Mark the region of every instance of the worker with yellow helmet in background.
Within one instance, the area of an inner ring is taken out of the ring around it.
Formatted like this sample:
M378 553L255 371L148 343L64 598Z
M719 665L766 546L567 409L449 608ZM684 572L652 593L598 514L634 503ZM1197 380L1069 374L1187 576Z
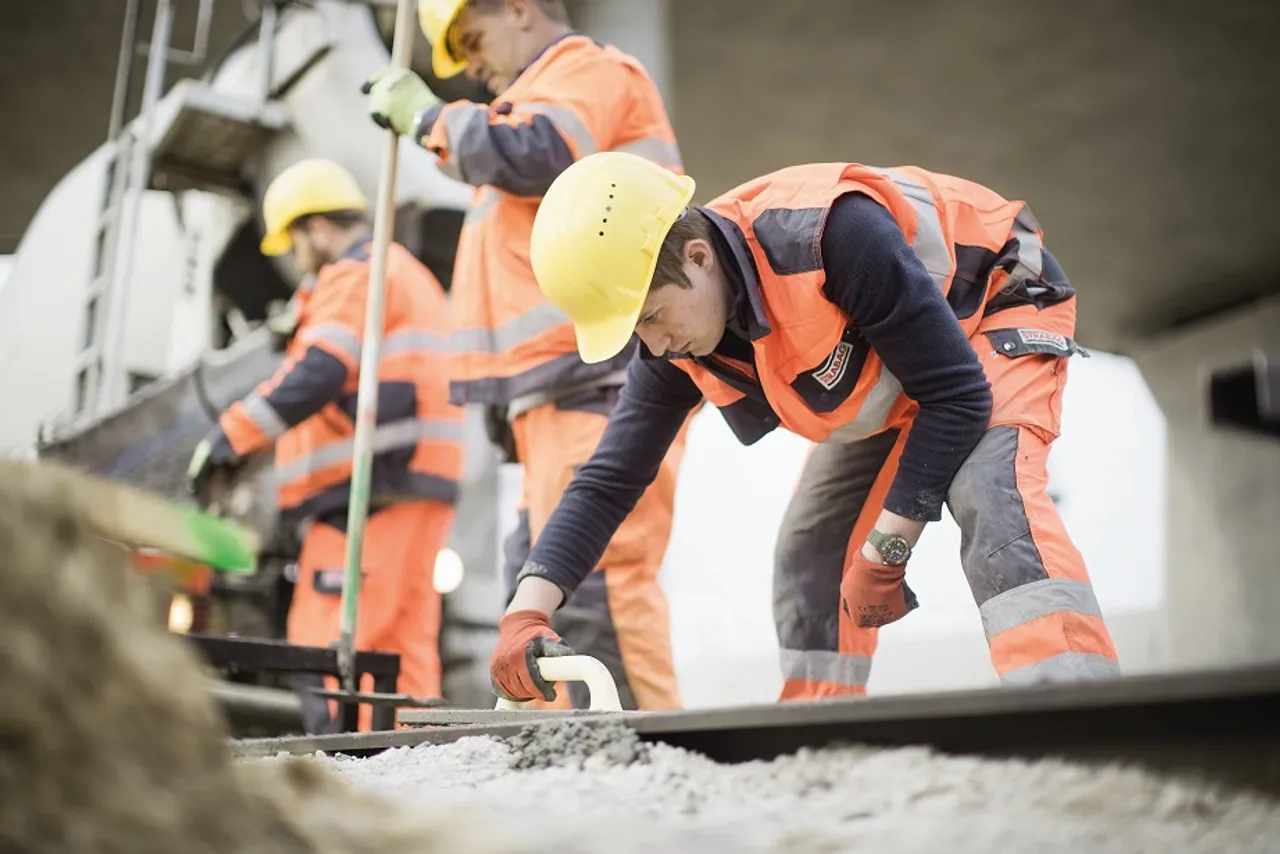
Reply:
M631 362L626 386L595 454L576 474L523 568L490 667L495 686L511 700L537 696L545 684L531 663L540 655L569 653L547 616L577 587L599 549L645 485L691 408L705 398L715 405L743 444L753 444L780 425L816 444L784 518L776 551L774 601L785 700L864 694L880 627L904 618L918 605L906 582L907 562L924 526L947 504L962 533L961 563L982 619L994 668L1005 685L1100 679L1120 675L1117 655L1083 561L1047 492L1046 458L1059 430L1068 359L1075 353L1076 294L1028 207L973 182L906 165L887 169L840 162L793 166L756 178L702 205L692 205L695 182L618 151L583 158L561 174L546 193L532 231L531 258L542 292L572 319L584 361L607 360L637 334L649 350Z
M280 524L301 532L299 570L288 618L289 642L324 647L339 637L345 538L353 460L358 375L363 368L378 371L378 402L356 647L400 653L399 690L420 697L440 696L441 670L438 643L442 604L433 584L434 563L452 528L463 461L463 411L447 400L448 305L440 281L404 247L392 242L387 255L385 321L379 365L360 365L370 270L371 237L366 218L367 200L351 174L333 161L313 159L294 164L270 182L262 202L266 230L259 249L269 257L291 252L297 267L311 278L294 296L296 323L282 366L250 395L229 407L194 455L188 475L195 490L212 471L274 446ZM330 732L337 706L303 694L307 732ZM371 707L360 705L360 730L371 729Z
M674 174L682 171L680 156L659 91L637 59L573 31L561 0L421 0L420 24L432 47L434 74L444 79L465 70L497 95L491 103L441 102L412 71L388 66L365 84L372 119L411 138L438 156L442 171L477 188L459 239L451 291L453 316L451 401L485 406L492 439L523 467L523 490L518 523L505 548L509 585L577 467L589 458L614 407L634 342L601 363L587 364L578 355L569 318L540 294L529 262L529 236L541 196L556 177L578 158L604 150L627 150ZM653 481L594 561L594 572L556 615L556 625L581 651L603 661L615 677L624 708L665 709L679 706L666 600L657 580L671 530L677 471L684 444L683 430L657 467ZM586 706L582 685L571 685L554 704ZM557 693L549 687L538 704L550 703Z

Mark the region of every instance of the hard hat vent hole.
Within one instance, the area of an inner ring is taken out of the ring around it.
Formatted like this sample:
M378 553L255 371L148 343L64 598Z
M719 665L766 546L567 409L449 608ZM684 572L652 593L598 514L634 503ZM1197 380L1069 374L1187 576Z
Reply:
M604 235L604 231L600 231L599 234L599 236L603 237Z

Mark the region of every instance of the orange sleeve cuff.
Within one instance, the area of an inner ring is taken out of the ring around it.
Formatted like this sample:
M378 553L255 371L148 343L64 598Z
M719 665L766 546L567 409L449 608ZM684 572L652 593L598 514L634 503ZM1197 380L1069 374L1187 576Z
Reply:
M219 419L219 425L235 453L241 457L250 455L269 448L273 443L261 426L253 419L243 401L238 401L223 412Z

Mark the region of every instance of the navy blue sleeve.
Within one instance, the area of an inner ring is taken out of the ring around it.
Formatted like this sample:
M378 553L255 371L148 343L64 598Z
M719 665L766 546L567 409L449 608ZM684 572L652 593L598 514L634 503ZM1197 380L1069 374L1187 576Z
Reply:
M992 406L991 390L983 368L950 307L889 211L866 195L854 192L838 199L831 209L821 244L827 280L823 293L844 311L919 409L899 462L899 468L883 506L892 513L917 521L937 521L950 483L987 428Z
M544 114L533 114L528 121L514 124L491 121L491 109L488 105L457 103L425 111L420 118L417 133L420 144L425 144L436 123L443 122L448 149L448 160L440 165L443 171L473 186L491 185L515 196L541 198L557 176L575 161L572 152L553 120Z
M275 388L266 395L265 402L276 412L287 427L295 426L321 410L325 405L338 399L348 379L348 369L339 359L322 348L313 346L308 348L302 357Z
M518 578L537 576L555 583L568 597L596 566L613 535L655 477L667 452L692 408L703 398L700 391L687 374L667 361L643 359L637 354L629 364L628 376L601 439L589 460L578 470L537 539Z

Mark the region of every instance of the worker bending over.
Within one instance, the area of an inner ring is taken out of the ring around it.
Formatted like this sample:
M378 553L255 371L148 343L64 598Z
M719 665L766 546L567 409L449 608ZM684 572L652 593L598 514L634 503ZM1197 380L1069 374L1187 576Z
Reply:
M538 656L568 653L546 617L574 590L644 486L690 409L704 397L717 407L742 443L750 445L780 425L816 444L784 520L777 548L774 607L785 681L782 700L864 693L879 627L900 619L918 605L903 577L915 542L946 501L962 532L961 560L986 631L992 661L1004 685L1117 676L1117 658L1084 564L1046 491L1046 458L1058 433L1068 358L1074 353L1075 294L1029 209L972 182L911 167L883 169L850 163L799 165L757 178L700 207L689 205L695 183L626 154L603 153L576 163L549 188L533 228L532 262L543 292L574 319L580 351L588 364L614 356L635 330L651 352L632 360L623 393L596 452L575 476L522 570L516 595L503 618L490 672L499 690L511 700L537 696L546 686L529 664Z
M603 46L572 30L563 4L557 0L423 0L419 6L422 29L433 47L433 69L439 78L466 70L498 95L489 105L464 100L443 104L413 72L392 67L380 71L366 86L372 118L434 151L446 173L477 188L463 226L454 267L451 401L485 406L492 439L523 467L523 491L517 527L506 543L508 595L514 590L515 576L576 469L585 463L600 439L625 377L626 363L638 345L624 341L608 358L587 364L578 356L571 319L541 295L529 262L529 236L541 196L564 169L580 157L604 150L628 150L664 170L681 171L680 156L658 90L638 61L611 46ZM603 661L616 679L624 708L665 709L680 705L670 642L667 602L657 580L670 533L678 466L685 437L679 430L646 484L612 527L575 594L556 616L556 629L582 651ZM573 705L586 706L585 689L572 685Z
M294 296L297 324L280 370L247 397L228 408L192 460L190 475L197 483L216 467L233 465L241 458L274 445L281 524L303 532L298 576L288 617L287 640L301 645L324 646L338 640L360 369L377 370L379 383L368 515L364 536L356 646L401 654L399 690L424 699L441 695L441 669L438 643L442 605L433 583L434 563L452 528L463 457L462 410L447 401L448 304L438 279L405 248L392 242L387 253L385 317L379 364L360 365L370 273L370 233L363 215L368 203L352 175L333 161L307 159L282 172L267 188L263 204L266 232L260 250L269 257L292 251L298 268L316 278ZM308 702L303 695L307 732L329 731L337 703ZM371 728L371 706L360 704L360 730Z

